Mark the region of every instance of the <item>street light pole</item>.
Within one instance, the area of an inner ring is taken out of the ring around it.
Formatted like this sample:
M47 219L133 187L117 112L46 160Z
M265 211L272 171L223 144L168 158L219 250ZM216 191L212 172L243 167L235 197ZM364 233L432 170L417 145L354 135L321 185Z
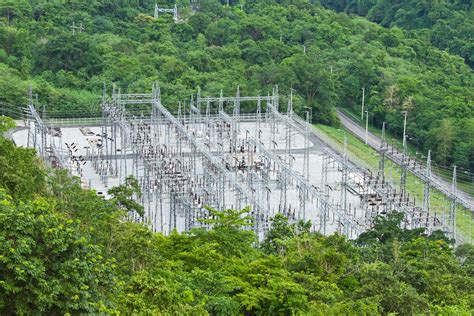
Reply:
M368 111L365 111L366 115L366 124L365 139L365 143L367 146L368 142Z
M406 143L406 133L407 117L408 111L404 111L403 114L404 112L404 119L403 136L403 144L405 147Z
M365 97L365 87L363 87L362 90L362 99L361 114L361 119L362 121L364 117L364 113Z

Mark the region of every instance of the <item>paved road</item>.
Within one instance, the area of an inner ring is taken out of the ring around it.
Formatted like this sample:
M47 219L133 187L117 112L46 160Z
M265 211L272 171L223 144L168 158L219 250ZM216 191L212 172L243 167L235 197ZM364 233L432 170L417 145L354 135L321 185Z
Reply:
M337 112L341 122L347 130L365 142L365 129L359 125L346 115L338 110ZM442 192L447 196L454 197L451 188L451 183L440 177L438 175L432 174L429 180L432 186ZM457 188L456 198L458 202L468 209L474 212L474 197L471 195ZM408 170L415 175L424 180L427 180L424 166L411 157L408 164ZM399 165L402 163L402 153L395 148L389 145L386 155L388 158ZM368 134L367 141L368 145L377 150L380 148L381 140L379 137L369 132Z

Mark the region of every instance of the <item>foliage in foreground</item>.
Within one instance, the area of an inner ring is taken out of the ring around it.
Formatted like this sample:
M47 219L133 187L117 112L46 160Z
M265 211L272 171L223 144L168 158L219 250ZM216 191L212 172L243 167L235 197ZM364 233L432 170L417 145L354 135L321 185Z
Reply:
M14 147L10 141L0 137L0 245L0 314L56 314L67 313L213 315L266 315L270 314L355 315L432 313L470 315L474 310L474 247L466 244L455 249L439 231L426 237L421 230L407 230L400 228L400 214L395 212L385 218L378 218L372 229L352 242L337 234L326 237L310 231L310 223L289 224L284 216L276 215L266 239L257 244L254 232L243 229L248 223L245 210L212 211L215 216L212 230L196 229L187 233L173 232L169 237L153 232L143 225L122 221L126 210L137 210L137 205L126 202L136 193L133 178L128 179L125 185L113 190L115 198L108 202L91 191L82 189L78 180L70 178L63 172L44 169L38 162L31 150ZM32 178L41 185L29 185ZM18 164L20 168L6 168Z

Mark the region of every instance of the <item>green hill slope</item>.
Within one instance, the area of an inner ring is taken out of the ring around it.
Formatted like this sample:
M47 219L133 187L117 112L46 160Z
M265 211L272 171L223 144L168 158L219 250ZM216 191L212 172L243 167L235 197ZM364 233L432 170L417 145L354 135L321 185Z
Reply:
M163 15L158 19L152 18L154 1L52 1L0 0L0 103L5 114L16 114L19 106L25 104L27 85L32 84L49 116L91 115L98 112L98 102L103 83L114 82L125 91L141 91L150 87L153 80L161 82L165 104L172 107L201 87L204 95L217 93L234 94L238 85L243 94L267 93L277 83L282 94L288 94L291 87L297 91L296 110L302 113L308 105L313 108L313 121L328 124L338 124L333 109L336 105L359 109L362 86L366 91L366 103L376 125L386 120L392 132L400 134L402 122L401 110L410 109L408 132L411 138L419 144L422 150L432 149L436 162L447 166L455 164L464 169L474 170L473 72L461 58L434 48L424 36L395 28L387 29L361 18L335 13L307 3L279 4L275 1L247 1L242 11L239 6L224 7L216 1L206 1L194 15L188 7L180 7L180 23L174 24L170 16Z

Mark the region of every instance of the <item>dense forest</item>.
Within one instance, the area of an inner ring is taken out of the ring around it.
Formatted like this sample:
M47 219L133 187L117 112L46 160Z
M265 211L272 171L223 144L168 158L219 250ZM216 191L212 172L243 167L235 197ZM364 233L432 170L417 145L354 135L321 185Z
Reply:
M46 117L98 115L103 83L114 83L124 91L149 91L152 81L159 80L166 106L176 107L177 101L189 98L200 87L204 95L235 94L238 85L243 95L267 94L274 85L279 85L281 95L288 95L291 88L295 90L295 108L300 114L311 106L314 121L337 126L338 120L333 108L344 107L359 113L363 87L366 104L372 123L379 127L385 120L390 131L396 135L401 135L403 120L402 111L408 110L408 138L422 153L431 149L436 162L443 166L457 165L462 170L474 170L474 79L472 70L466 63L472 63L472 8L469 1L440 2L404 1L325 1L316 4L305 1L229 1L230 7L216 0L202 1L195 11L190 8L189 1L178 1L180 21L174 24L171 15L163 14L157 19L153 18L154 1L125 0L119 1L97 0L88 1L72 0L0 0L0 102L2 113L18 117L26 100L28 85L32 86L45 110ZM360 17L328 10L323 7L365 15L382 26ZM171 7L174 2L160 1L160 5Z
M370 20L385 26L396 26L410 30L416 30L419 35L428 39L432 45L463 57L470 66L474 68L474 45L473 41L474 27L474 17L473 4L471 0L440 1L419 1L411 0L407 1L391 0L358 0L340 1L322 0L320 1L325 7L333 9L339 12L343 11L360 15L365 16Z
M309 230L310 223L289 224L285 216L277 215L272 221L272 227L265 239L258 242L253 232L245 229L248 222L247 209L239 210L213 211L212 230L197 229L184 233L174 232L168 236L152 232L147 226L122 220L125 212L141 208L131 200L132 195L140 193L133 178L129 178L124 185L109 190L113 197L109 201L97 196L94 191L82 189L78 178L71 178L65 171L46 169L33 150L16 147L12 141L0 136L0 252L0 314L5 315L113 314L174 315L368 315L396 313L400 315L426 314L451 315L471 315L474 310L474 246L468 244L455 248L440 231L427 236L422 229L408 230L400 228L401 213L394 212L383 218L377 218L372 228L352 242L337 234L326 237ZM10 119L0 117L0 135L15 125Z

